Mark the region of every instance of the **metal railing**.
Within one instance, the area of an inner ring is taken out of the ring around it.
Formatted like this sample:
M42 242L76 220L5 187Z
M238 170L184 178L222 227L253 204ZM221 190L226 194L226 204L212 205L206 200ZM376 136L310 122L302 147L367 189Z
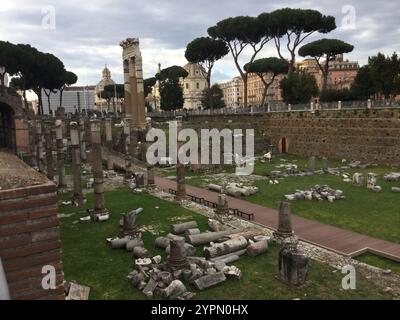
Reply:
M249 115L254 114L278 112L305 112L303 111L313 112L319 110L330 110L363 109L400 108L400 101L364 100L366 101L349 101L327 102L323 102L303 104L297 104L293 105L280 102L269 103L264 106L251 106L247 108L224 108L209 110L211 109L205 110L197 109L193 110L181 109L168 111L148 112L147 116L152 117L169 118L173 118L177 116L184 116L182 117L193 116L224 115L245 114Z

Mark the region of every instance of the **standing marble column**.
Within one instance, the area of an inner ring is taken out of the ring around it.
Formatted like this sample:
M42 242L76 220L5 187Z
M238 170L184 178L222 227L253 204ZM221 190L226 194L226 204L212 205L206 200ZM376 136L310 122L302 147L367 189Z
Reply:
M145 153L143 159L146 163L147 171L147 185L148 187L152 187L155 185L154 166L150 164L149 163L146 156L148 148L150 147L151 143L146 141L145 144ZM146 132L148 133L152 128L151 122L151 118L147 117L146 120Z
M179 202L185 199L186 197L185 173L185 165L179 161L179 157L178 157L176 169L177 177L177 192L175 197L175 201ZM182 119L181 115L176 117L177 125L177 133L179 136L179 133L182 129ZM183 143L177 140L177 155L179 155L179 150L182 144Z
M124 126L123 131L124 129L125 145L125 171L124 182L125 184L129 184L132 178L132 159L130 153L131 136L130 133L130 123L129 119L125 119L124 122Z
M33 167L37 167L38 166L37 159L37 155L36 136L36 128L35 121L33 120L31 121L29 121L29 138L31 151L32 159L32 165Z
M79 120L79 127L80 133L79 131L80 137L80 147L81 159L83 163L86 163L87 159L86 148L86 139L85 126L85 122L84 118L80 117Z
M112 122L110 118L106 118L105 125L106 138L107 156L107 169L109 170L113 170L114 168L113 164L112 147Z
M82 192L81 166L80 142L80 138L79 125L75 122L71 122L69 127L70 129L70 134L72 153L72 160L73 182L73 196L72 201L78 205L82 205L86 203L86 199Z
M44 159L43 148L43 137L42 124L41 120L37 120L36 125L36 134L37 154L37 158L38 168L39 172L44 173L45 173Z
M52 181L54 180L53 156L52 143L52 129L53 121L50 120L45 122L44 130L45 132L45 140L46 156L46 160L47 178Z
M103 186L104 178L102 164L101 136L101 127L100 120L95 119L91 121L91 156L92 170L94 178L94 182L95 204L94 209L91 213L92 220L101 220L99 221L107 220L109 216L108 211L105 207L104 192L104 184Z
M58 178L58 188L64 188L68 185L66 185L65 174L65 164L64 166L65 158L64 148L63 137L63 130L62 121L58 119L55 123L56 134L57 156Z
M284 238L289 237L291 237L293 234L291 219L291 214L290 203L286 202L280 202L279 207L279 217L278 228L275 234L278 237Z

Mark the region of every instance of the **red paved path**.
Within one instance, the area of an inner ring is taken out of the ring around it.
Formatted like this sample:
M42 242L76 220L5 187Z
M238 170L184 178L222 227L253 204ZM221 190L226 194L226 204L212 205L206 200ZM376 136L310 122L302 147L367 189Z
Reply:
M345 255L353 257L365 252L370 252L400 262L400 244L394 243L371 237L318 222L292 215L292 226L296 234L301 240L318 245L332 251ZM276 229L278 224L278 211L237 198L228 197L228 203L230 208L242 210L241 211L254 214L254 221L269 228ZM213 202L217 202L218 193L207 190L202 188L186 185L186 191L188 195L193 195ZM155 180L157 186L165 190L172 189L176 190L176 182L156 175ZM119 155L115 155L114 162L117 167L124 168L124 162Z

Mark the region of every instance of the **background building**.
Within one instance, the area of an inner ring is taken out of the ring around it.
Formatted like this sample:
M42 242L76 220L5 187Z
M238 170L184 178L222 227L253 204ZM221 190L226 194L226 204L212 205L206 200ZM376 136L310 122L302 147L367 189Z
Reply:
M350 88L355 78L360 67L357 61L344 60L342 54L338 54L334 60L329 63L329 70L328 83L327 85L328 89L339 89ZM313 59L309 58L311 59L306 59L296 64L296 69L303 70L308 73L314 75L319 89L322 90L322 73L318 66L317 62ZM320 63L323 64L324 60Z
M242 93L241 88L242 82L241 77L238 76L229 81L219 84L219 85L223 92L223 97L226 107L231 108L236 108L240 106L242 98Z
M248 94L248 105L256 106L260 106L262 102L262 98L264 93L264 84L260 77L257 74L251 73L248 76L247 90ZM285 76L281 75L277 75L272 84L268 87L265 103L272 101L282 101L282 98L280 90L279 81ZM272 74L268 74L264 76L267 82L271 81L272 78ZM244 84L241 80L242 92L244 92Z
M198 64L187 63L183 68L189 73L187 77L182 80L181 81L183 87L184 109L197 109L202 107L201 99L202 101L203 90L207 88L207 82L202 72L201 68L202 67Z
M72 86L70 87L66 87L63 92L62 103L62 107L64 107L66 113L75 113L76 110L80 111L85 110L95 109L95 86ZM50 109L54 113L60 105L60 92L56 91L55 93L51 93L50 98ZM42 96L43 110L44 114L49 114L49 106L47 96L42 89Z
M100 94L104 89L106 86L111 85L116 85L115 81L112 80L111 76L111 72L106 65L102 72L102 78L100 82L95 86L95 104L98 110L102 110L101 111L111 109L115 111L119 110L120 112L121 108L121 103L122 102L117 99L112 98L112 100L110 103L110 108L109 108L107 100L105 99L100 98Z

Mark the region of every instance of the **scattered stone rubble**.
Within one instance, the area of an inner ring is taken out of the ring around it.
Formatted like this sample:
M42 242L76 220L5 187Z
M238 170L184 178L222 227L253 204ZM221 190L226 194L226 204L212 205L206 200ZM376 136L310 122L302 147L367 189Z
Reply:
M218 229L219 231L200 232L196 221L190 221L171 225L171 233L156 238L154 247L165 250L167 257L163 263L161 256L151 256L150 252L145 248L140 235L134 237L127 235L122 238L106 239L111 247L117 249L125 249L132 252L135 259L135 269L127 277L128 281L136 288L140 290L149 298L154 297L168 299L188 300L195 298L195 293L188 291L187 286L192 285L199 290L203 290L219 284L229 279L239 279L243 276L241 270L230 263L238 260L241 255L246 254L251 258L267 252L270 238L258 230L237 228L232 228L222 224L218 221L210 219L208 224L213 230ZM196 249L197 245L206 245L203 249L205 257L196 256Z
M297 189L295 193L291 194L285 195L285 198L290 201L299 200L312 200L314 199L320 201L326 200L330 202L335 202L333 201L345 199L345 197L342 190L337 189L337 190L331 188L327 185L316 185L308 190L301 190Z
M345 256L339 254L306 242L298 241L297 246L300 251L308 258L326 264L339 271L346 265L352 265L356 267L357 271L364 275L371 281L381 288L393 288L389 293L400 300L400 276L390 272L391 271L375 267L349 257ZM253 222L241 219L236 217L232 217L229 223L225 223L225 227L227 226L240 229L252 228L258 230L262 236L255 236L253 240L265 237L270 241L270 239L275 239L274 231L266 227L255 224ZM214 210L198 203L188 201L181 204L182 206L190 210L192 210L208 218L213 219L215 216ZM154 189L151 193L155 196L166 201L173 202L173 196L170 194L158 189Z
M246 186L242 183L229 183L223 186L214 184L209 184L208 187L211 190L216 191L221 193L222 192L234 197L247 196L253 195L259 191L257 187L253 186Z
M391 182L395 182L400 181L400 173L398 172L390 172L392 173L388 173L383 176L383 179L386 181Z

